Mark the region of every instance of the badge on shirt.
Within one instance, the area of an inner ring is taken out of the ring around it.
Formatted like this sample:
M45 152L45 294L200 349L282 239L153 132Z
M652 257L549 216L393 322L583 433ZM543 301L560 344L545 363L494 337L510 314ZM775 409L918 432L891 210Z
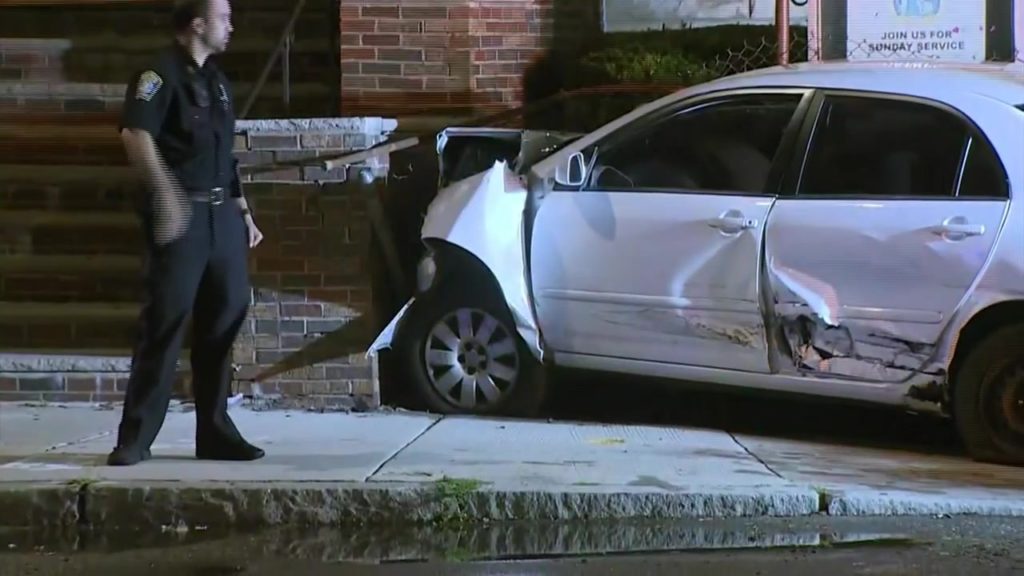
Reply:
M229 101L227 91L223 84L218 84L219 92L219 99L223 108L226 110L228 109Z
M145 101L149 101L155 96L162 86L163 82L162 78L155 72L151 70L146 70L140 77L136 91L136 99Z

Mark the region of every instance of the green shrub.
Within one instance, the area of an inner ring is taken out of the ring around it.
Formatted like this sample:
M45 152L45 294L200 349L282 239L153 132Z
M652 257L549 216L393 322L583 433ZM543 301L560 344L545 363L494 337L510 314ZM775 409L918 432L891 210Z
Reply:
M678 84L689 85L709 80L718 75L703 62L687 54L668 50L652 50L641 45L633 45L622 47L615 47L591 53L582 58L580 73L592 81L596 80L602 83L633 83Z

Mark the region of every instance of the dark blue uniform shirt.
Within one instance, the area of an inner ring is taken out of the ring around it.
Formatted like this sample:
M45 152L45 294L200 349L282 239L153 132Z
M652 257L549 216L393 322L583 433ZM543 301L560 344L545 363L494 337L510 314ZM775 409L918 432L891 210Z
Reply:
M180 43L174 42L172 46L159 51L151 67L136 73L127 86L120 128L143 129L151 134L162 157L186 191L202 192L221 187L235 198L242 195L237 162L233 154L235 118L230 83L211 57L200 67Z

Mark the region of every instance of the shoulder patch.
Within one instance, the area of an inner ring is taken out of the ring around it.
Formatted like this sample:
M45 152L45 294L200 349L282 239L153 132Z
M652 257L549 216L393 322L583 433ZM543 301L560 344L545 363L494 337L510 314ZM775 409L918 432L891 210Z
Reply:
M155 71L147 70L141 74L136 89L136 99L145 101L149 101L155 96L162 86L163 80Z

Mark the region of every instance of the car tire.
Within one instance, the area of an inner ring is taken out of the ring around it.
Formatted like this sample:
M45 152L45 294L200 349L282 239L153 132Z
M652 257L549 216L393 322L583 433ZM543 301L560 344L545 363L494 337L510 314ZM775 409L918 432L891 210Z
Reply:
M999 464L1024 465L1024 325L1013 325L994 331L972 348L954 376L952 395L953 414L958 432L970 456L977 461Z
M396 359L401 365L413 390L430 411L447 414L494 415L529 417L537 414L546 398L546 376L544 367L533 355L519 335L505 302L494 289L463 289L450 285L435 286L430 292L420 295L408 312L396 339ZM460 335L460 323L467 319L471 330Z

